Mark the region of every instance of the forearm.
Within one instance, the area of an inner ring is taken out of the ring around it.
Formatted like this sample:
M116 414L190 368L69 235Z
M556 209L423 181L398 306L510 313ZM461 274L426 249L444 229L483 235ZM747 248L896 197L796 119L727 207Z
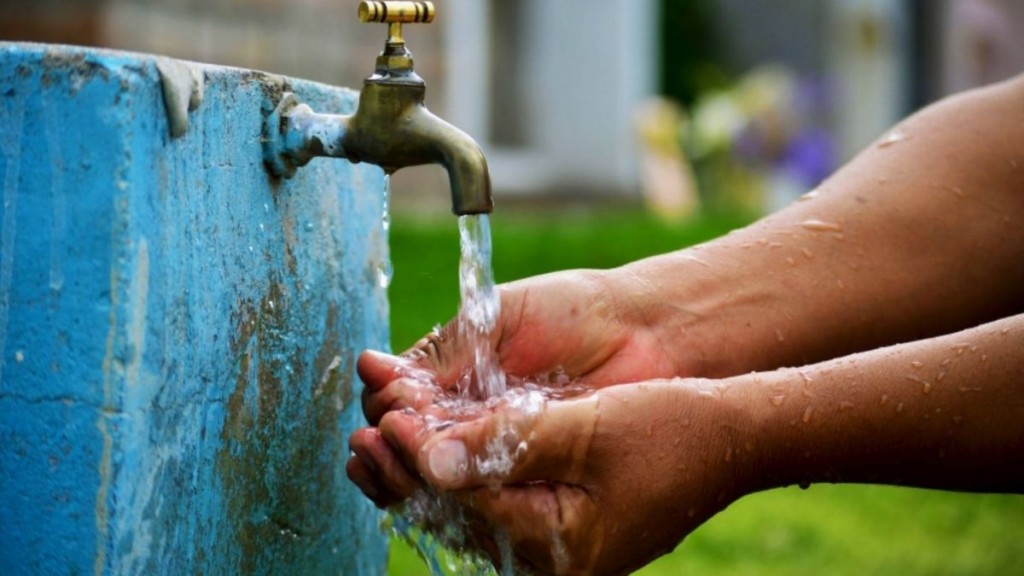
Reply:
M1024 492L1024 356L1024 314L953 334L868 352L809 366L743 377L735 392L752 417L752 441L757 447L762 488L819 481L896 484L955 490Z
M701 375L722 376L811 362L883 345L947 333L1024 310L1024 203L1024 81L1019 80L941 102L906 120L892 131L902 137L889 145L873 145L821 186L811 199L800 202L745 229L699 247L634 263L615 272L647 296L637 313L641 322L654 327L690 354L680 369Z

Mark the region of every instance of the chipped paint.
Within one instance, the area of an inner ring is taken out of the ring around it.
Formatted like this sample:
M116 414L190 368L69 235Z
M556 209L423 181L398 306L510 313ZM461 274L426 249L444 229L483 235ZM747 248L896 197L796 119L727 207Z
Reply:
M344 477L348 433L361 423L354 356L363 348L387 345L387 296L364 272L385 246L377 230L385 176L373 166L315 162L290 182L272 178L263 170L260 137L268 98L286 86L322 109L351 114L356 102L351 91L238 70L201 66L202 106L185 106L188 128L177 138L165 94L167 79L153 57L97 50L0 43L0 184L3 188L0 276L0 350L0 469L0 495L5 501L6 542L0 551L0 573L381 574L386 562L386 538L378 531L379 514ZM180 112L185 90L173 94Z

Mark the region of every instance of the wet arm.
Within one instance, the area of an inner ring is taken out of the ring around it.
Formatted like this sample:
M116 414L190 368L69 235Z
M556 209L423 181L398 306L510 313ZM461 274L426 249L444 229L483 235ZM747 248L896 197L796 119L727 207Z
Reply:
M722 376L763 369L798 365L891 344L950 332L1024 311L1024 79L1018 79L942 101L903 121L818 188L811 197L749 227L699 247L640 261L608 274L633 300L630 322L646 326L656 340L675 351L678 373Z
M757 378L745 375L730 393L741 399L755 423L752 444L763 458L756 466L763 488L800 483L825 482L877 483L972 491L1024 492L1024 424L1019 407L1024 406L1024 314L946 336L885 348L802 368L776 371Z

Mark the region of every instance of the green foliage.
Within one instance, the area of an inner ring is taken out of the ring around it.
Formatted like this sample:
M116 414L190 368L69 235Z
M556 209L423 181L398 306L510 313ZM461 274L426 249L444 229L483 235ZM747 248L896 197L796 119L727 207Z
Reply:
M637 573L643 576L659 576L673 574L732 576L787 576L803 574L829 574L834 576L893 575L963 576L981 574L1024 574L1024 557L1020 552L1020 534L1024 533L1024 499L1018 496L966 494L875 486L815 486L805 492L793 487L749 496L720 514L692 534L678 549Z
M708 0L659 0L660 14L659 23L660 85L661 93L677 100L689 108L701 93L721 87L727 83L728 77L719 61L722 50L722 42L714 21L714 3Z

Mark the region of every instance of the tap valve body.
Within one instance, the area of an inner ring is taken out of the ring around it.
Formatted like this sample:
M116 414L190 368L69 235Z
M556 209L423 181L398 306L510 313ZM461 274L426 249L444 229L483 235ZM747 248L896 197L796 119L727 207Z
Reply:
M488 213L493 209L488 169L483 153L471 137L429 112L424 104L426 85L413 70L413 58L405 46L401 27L403 23L428 23L434 20L435 11L432 2L396 1L365 1L360 3L358 13L360 21L388 23L388 37L384 49L377 58L375 73L365 80L356 113L349 116L316 113L289 93L284 95L266 121L264 155L269 170L276 176L290 178L301 167L317 156L346 158L353 162L366 162L381 166L389 175L402 167L435 163L442 164L449 173L453 212L458 215Z

